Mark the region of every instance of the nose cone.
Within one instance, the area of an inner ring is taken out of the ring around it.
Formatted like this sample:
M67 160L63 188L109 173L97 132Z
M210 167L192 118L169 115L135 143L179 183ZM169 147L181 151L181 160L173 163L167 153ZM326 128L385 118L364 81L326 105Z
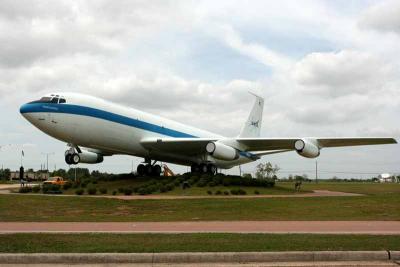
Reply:
M29 121L31 121L31 117L32 113L34 110L34 104L28 103L24 104L20 107L20 112L23 117Z
M24 114L29 112L29 104L23 104L20 108L20 112L24 117Z

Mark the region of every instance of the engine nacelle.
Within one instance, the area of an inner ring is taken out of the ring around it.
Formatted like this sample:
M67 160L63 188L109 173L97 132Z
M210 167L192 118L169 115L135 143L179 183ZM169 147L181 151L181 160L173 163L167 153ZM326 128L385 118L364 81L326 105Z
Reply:
M239 158L239 154L237 150L229 146L216 142L209 142L206 146L206 151L215 158L217 159L224 160L234 160Z
M299 139L301 140L297 140L294 145L297 152L300 155L307 158L315 158L319 156L320 154L320 150L318 146L307 140L303 140Z
M99 163L103 162L103 156L99 154L93 152L87 151L82 150L82 153L78 153L79 157L80 158L79 163L85 163L92 164Z

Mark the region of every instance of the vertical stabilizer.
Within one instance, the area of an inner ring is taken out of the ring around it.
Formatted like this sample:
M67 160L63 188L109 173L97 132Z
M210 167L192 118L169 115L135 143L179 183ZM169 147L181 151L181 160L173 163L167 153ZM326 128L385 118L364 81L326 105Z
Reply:
M239 135L239 137L259 137L260 135L260 131L262 123L262 116L263 112L264 100L263 98L252 93L250 94L253 94L256 98L256 99L252 109L246 122L241 131Z

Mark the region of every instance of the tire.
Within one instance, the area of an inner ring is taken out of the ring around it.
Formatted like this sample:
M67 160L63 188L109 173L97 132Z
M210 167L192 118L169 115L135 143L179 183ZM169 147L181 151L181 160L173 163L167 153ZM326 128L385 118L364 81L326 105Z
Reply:
M145 166L143 164L139 164L137 168L137 172L139 176L144 176L146 171Z
M152 174L155 176L160 176L162 170L160 165L153 165L152 168Z
M71 156L71 154L66 154L65 157L65 162L69 165L73 164L72 163Z
M145 174L149 176L153 175L152 174L152 165L148 164L145 166Z
M71 160L72 164L77 165L80 161L80 156L76 153L75 153L71 155Z
M195 163L191 165L191 173L198 173L199 171L199 165Z
M207 168L209 173L213 175L216 173L216 166L213 164L208 164Z
M207 164L200 164L200 172L203 173L207 173L208 171L208 169Z

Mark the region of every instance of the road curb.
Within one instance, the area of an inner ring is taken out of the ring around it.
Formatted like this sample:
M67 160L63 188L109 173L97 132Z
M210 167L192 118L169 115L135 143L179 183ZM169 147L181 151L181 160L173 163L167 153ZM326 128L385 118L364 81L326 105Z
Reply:
M305 252L299 251L297 252L220 252L216 253L212 252L200 253L195 252L191 253L31 253L18 253L14 254L8 253L4 253L0 254L0 264L23 264L66 263L71 264L78 263L82 264L107 263L196 263L219 262L281 262L302 261L306 262L311 261L377 261L400 260L400 251L317 251Z

